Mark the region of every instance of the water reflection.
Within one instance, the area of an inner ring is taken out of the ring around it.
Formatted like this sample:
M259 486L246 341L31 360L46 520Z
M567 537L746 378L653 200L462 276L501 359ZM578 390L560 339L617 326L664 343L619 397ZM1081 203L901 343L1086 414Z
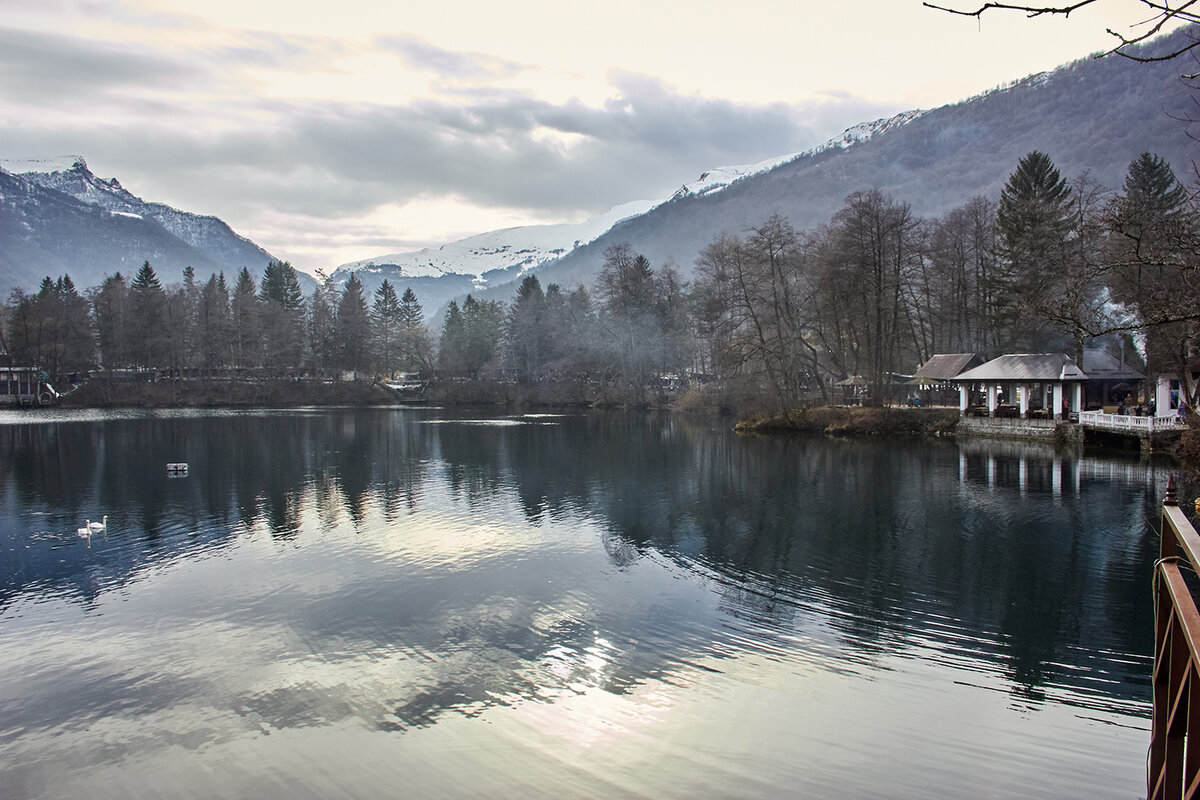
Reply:
M1074 457L1033 445L742 439L674 417L610 413L504 418L378 409L37 421L0 423L0 635L23 635L30 648L0 661L0 699L11 726L0 731L0 758L46 763L43 738L134 719L142 733L111 731L110 745L128 755L153 731L189 750L283 731L364 729L384 733L455 730L449 720L476 720L500 709L585 705L615 730L630 731L700 697L714 708L726 701L716 691L742 692L747 662L763 684L842 680L879 682L887 673L929 674L913 695L950 684L1002 695L1018 711L1067 708L1143 725L1153 620L1145 582L1157 545L1152 531L1163 477L1152 463ZM110 528L86 547L73 529L106 512ZM598 710L596 696L640 699L635 706ZM166 462L188 461L188 478L169 478ZM94 766L97 752L72 757ZM4 679L21 673L20 692Z

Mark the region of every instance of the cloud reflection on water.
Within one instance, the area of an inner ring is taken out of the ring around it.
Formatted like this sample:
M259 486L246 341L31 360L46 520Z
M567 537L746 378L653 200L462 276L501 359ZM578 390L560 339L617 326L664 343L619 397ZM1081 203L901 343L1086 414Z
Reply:
M101 769L111 756L134 761L171 748L210 752L239 744L262 753L261 738L320 730L338 733L337 757L355 760L349 730L496 743L456 721L478 721L517 737L529 727L551 752L612 748L626 758L640 745L682 761L723 715L748 713L757 725L737 748L772 754L789 734L837 764L828 725L867 749L875 729L821 719L869 697L897 713L881 726L894 735L907 717L945 722L967 698L1007 748L1020 726L1004 714L1012 706L1056 719L1067 708L1137 725L1144 712L1145 624L1136 576L1154 545L1132 523L1155 506L1153 467L1123 464L1117 492L1103 462L1068 459L1043 450L740 440L692 429L670 418L602 414L566 417L553 426L422 425L423 413L348 412L0 426L0 494L6 531L0 631L29 643L0 655L0 702L18 723L0 733L0 756L29 787L56 761L66 777ZM64 524L85 508L114 508L108 538L87 549L61 547L36 526ZM187 481L129 480L125 463L155 464L182 449L193 468ZM717 786L742 772L719 757L727 773L703 771ZM788 732L788 717L814 727ZM927 730L914 741L946 743ZM734 712L733 696L755 710ZM51 469L46 452L66 457Z

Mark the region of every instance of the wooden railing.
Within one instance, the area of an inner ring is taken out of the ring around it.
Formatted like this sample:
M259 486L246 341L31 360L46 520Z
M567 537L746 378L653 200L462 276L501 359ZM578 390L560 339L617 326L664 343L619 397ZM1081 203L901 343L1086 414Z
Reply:
M1156 607L1152 731L1148 765L1148 799L1152 800L1200 797L1200 741L1193 741L1193 736L1200 737L1200 616L1192 592L1185 582L1181 567L1194 573L1200 557L1200 536L1178 505L1173 476L1168 483L1162 511L1160 557L1155 566L1154 586Z

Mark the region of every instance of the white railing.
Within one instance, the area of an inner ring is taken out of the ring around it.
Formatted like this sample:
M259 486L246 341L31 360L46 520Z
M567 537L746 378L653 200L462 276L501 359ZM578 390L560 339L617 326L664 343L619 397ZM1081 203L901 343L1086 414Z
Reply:
M1101 429L1135 432L1150 432L1166 430L1173 430L1186 427L1183 419L1176 416L1141 416L1110 414L1099 411L1083 411L1078 414L1080 424L1089 427Z

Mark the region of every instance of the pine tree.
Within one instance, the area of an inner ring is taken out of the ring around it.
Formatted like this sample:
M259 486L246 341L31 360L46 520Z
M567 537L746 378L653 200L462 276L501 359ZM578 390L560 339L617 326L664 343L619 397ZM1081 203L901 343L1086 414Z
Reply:
M119 271L105 278L93 298L93 312L97 331L102 365L109 370L128 367L130 361L130 333L128 321L129 309L129 290L124 277Z
M287 262L272 260L265 268L259 291L259 303L261 332L260 336L266 363L281 373L301 366L304 350L303 346L304 300L295 269Z
M230 356L233 326L228 288L223 273L211 275L201 291L197 312L197 336L199 348L199 365L211 375L214 370L226 364Z
M439 368L447 374L462 374L462 359L461 355L465 345L466 334L463 316L459 306L455 300L451 300L447 309L439 342L438 359Z
M1179 182L1169 164L1156 155L1143 153L1129 165L1123 192L1113 202L1110 212L1111 235L1107 255L1112 266L1110 284L1113 297L1135 312L1143 327L1148 365L1154 370L1172 371L1185 377L1184 389L1192 407L1196 406L1196 388L1188 379L1187 360L1196 348L1198 326L1195 320L1195 298L1200 282L1197 277L1196 216L1185 189Z
M398 353L399 326L401 313L400 302L390 282L386 278L375 294L370 316L371 335L377 367L385 374L389 376L395 371Z
M524 278L518 287L515 299L510 309L508 324L509 348L519 375L525 378L537 378L548 355L549 334L546 328L547 318L547 308L546 297L536 276L530 275Z
M995 288L1001 307L1007 310L1007 318L1001 323L1009 332L1002 345L1005 349L1027 352L1044 351L1056 332L1038 316L1039 301L1057 291L1055 282L1062 271L1071 221L1070 197L1071 189L1047 155L1034 150L1021 159L1002 191L998 210L997 223L1005 269Z
M341 368L359 371L369 369L369 353L370 319L362 285L356 274L352 273L346 283L338 303L335 319L336 337L336 350Z
M407 371L429 371L432 367L430 337L424 321L424 313L421 305L411 287L406 287L400 301L399 320L399 335L397 347L401 369Z
M166 297L163 288L150 263L146 260L136 275L130 286L131 310L130 325L133 362L145 368L167 367L166 310Z
M308 357L311 368L318 373L331 368L334 359L336 334L334 308L336 295L331 278L318 271L318 285L314 290L309 303L309 336Z
M94 365L96 354L96 339L92 321L90 305L87 299L80 295L69 275L62 275L55 284L55 292L62 315L60 325L61 332L60 371L73 374L87 369Z
M243 267L238 276L231 301L232 331L230 342L230 362L234 367L247 368L258 366L260 357L259 334L260 326L256 284L248 269Z
M1178 248L1185 234L1189 220L1186 206L1188 197L1187 190L1178 180L1170 165L1158 155L1144 152L1130 164L1124 184L1124 192L1115 202L1111 225L1124 241L1119 249L1123 256L1132 260L1151 261L1164 249Z

